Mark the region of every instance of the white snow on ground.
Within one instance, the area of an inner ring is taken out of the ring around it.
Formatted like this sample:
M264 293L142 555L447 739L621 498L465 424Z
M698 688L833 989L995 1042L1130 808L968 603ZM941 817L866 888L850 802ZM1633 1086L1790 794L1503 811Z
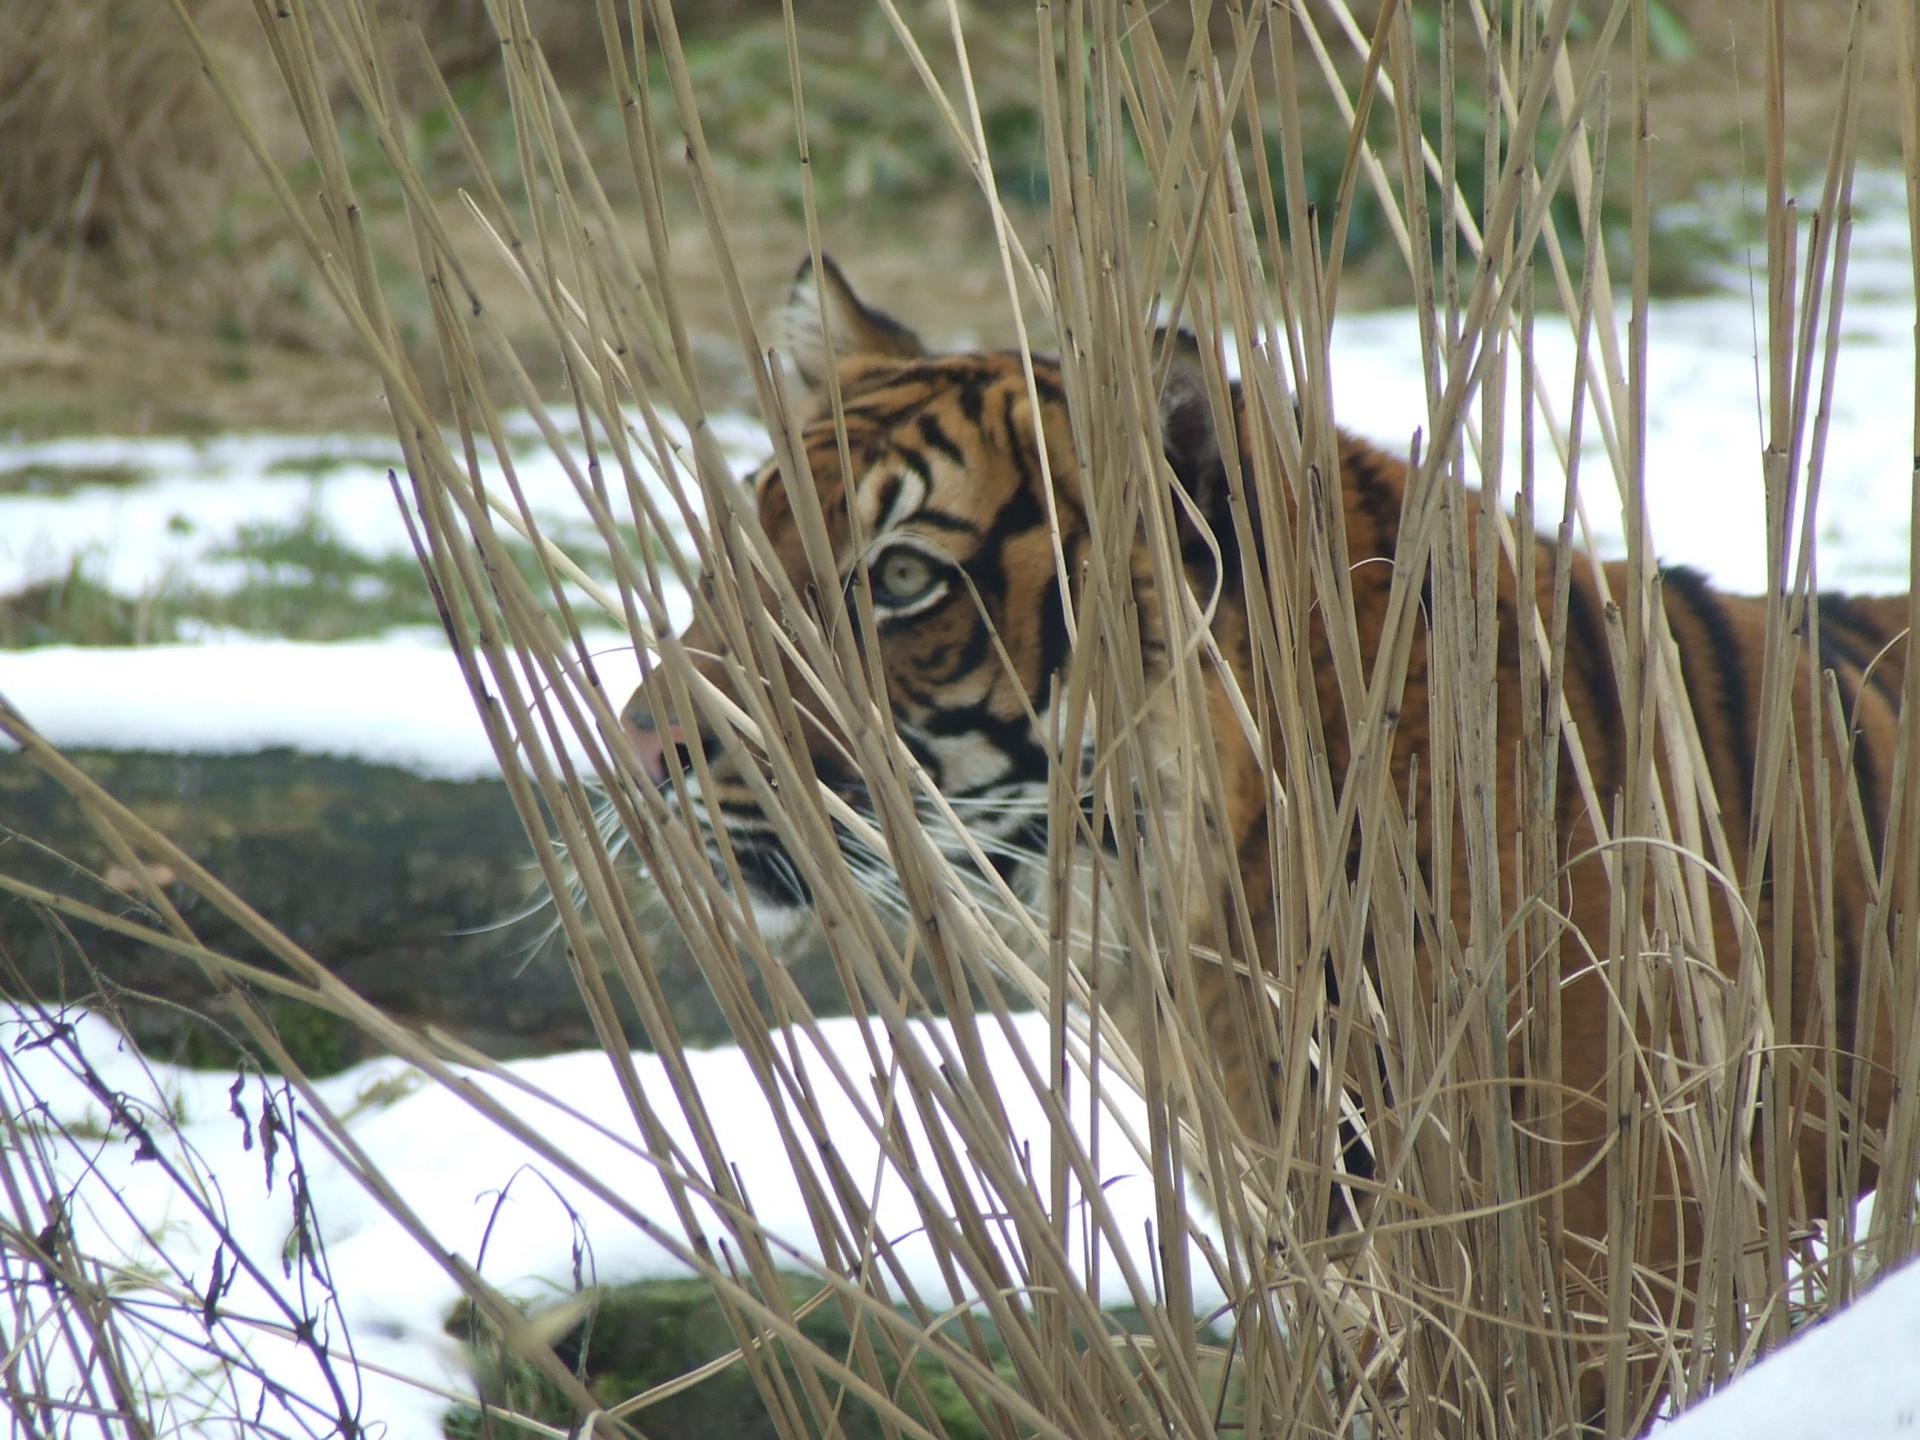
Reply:
M1768 1360L1659 1431L1660 1440L1906 1440L1920 1432L1920 1264L1911 1264L1891 1275L1836 1317L1802 1334Z
M158 1273L203 1295L214 1268L217 1237L185 1193L121 1126L111 1127L101 1093L120 1093L134 1112L177 1119L148 1132L164 1159L218 1177L214 1201L228 1216L234 1239L280 1287L293 1226L286 1138L272 1177L257 1138L264 1093L255 1079L238 1096L248 1124L233 1115L232 1076L146 1063L99 1017L73 1016L75 1040L100 1077L98 1088L78 1078L66 1044L28 1044L49 1032L41 1020L0 1008L0 1050L17 1070L0 1065L0 1109L71 1138L52 1147L79 1251ZM523 1302L552 1304L570 1291L576 1223L588 1242L588 1282L690 1273L672 1253L442 1088L396 1060L380 1060L319 1083L320 1101L349 1120L351 1137L444 1247L468 1259L495 1286ZM361 1421L383 1423L390 1438L436 1436L448 1398L465 1392L460 1352L443 1328L460 1288L314 1139L307 1125L299 1149L336 1302L332 1340L348 1337L361 1366ZM562 1150L578 1158L627 1203L677 1233L666 1188L634 1142L636 1130L605 1056L594 1052L518 1062L509 1070L544 1103L490 1078L480 1082ZM692 1053L688 1061L747 1199L769 1229L817 1260L808 1213L760 1088L737 1049ZM830 1077L811 1042L796 1034L793 1049L811 1075L837 1155L875 1203L875 1218L922 1298L937 1311L953 1301L901 1178L883 1167L867 1124ZM1152 1182L1109 1120L1099 1124L1108 1170L1102 1193L1140 1273L1151 1273ZM1008 1038L994 1031L983 1039L1018 1146L1029 1148L1034 1174L1048 1174L1049 1132L1043 1109L1017 1073ZM312 1360L291 1342L259 1333L248 1346L262 1370L324 1407L325 1393ZM644 1090L684 1153L696 1153L691 1132L656 1056L635 1056ZM871 1067L856 1021L823 1021L821 1038L864 1088ZM149 1382L179 1393L178 1414L189 1417L200 1394L183 1366L156 1357ZM1042 1015L1013 1016L1014 1037L1046 1074L1047 1028ZM231 1314L274 1315L267 1291L243 1277L222 1303ZM324 1413L270 1401L266 1422L326 1429ZM1101 1263L1103 1300L1118 1305L1131 1299L1110 1254ZM1211 1310L1225 1298L1193 1252L1198 1304ZM1139 1102L1121 1094L1116 1112L1144 1134ZM1083 1101L1075 1121L1084 1146L1094 1138ZM916 1140L924 1133L906 1105L899 1121ZM198 1303L190 1300L178 1321L194 1331ZM243 1383L237 1408L249 1414L254 1395ZM32 1233L45 1217L20 1216Z
M0 691L58 744L230 751L280 745L363 756L443 775L488 774L493 765L459 673L434 636L402 635L354 645L303 646L233 637L195 648L0 653ZM0 473L28 466L127 466L140 483L86 486L69 495L0 496L0 594L83 562L95 578L133 595L183 573L218 584L211 554L247 524L288 523L312 511L343 540L380 553L408 548L385 478L396 452L378 439L282 436L208 442L96 440L0 445ZM521 1299L569 1289L571 1208L585 1223L601 1280L676 1271L672 1258L571 1183L528 1169L519 1147L396 1062L378 1062L323 1083L326 1103L354 1114L353 1133L445 1244ZM1655 305L1649 342L1648 491L1658 552L1737 590L1765 583L1755 303L1743 283L1718 296ZM1821 583L1829 588L1904 589L1911 543L1909 486L1915 391L1911 277L1901 207L1863 186L1819 523ZM1786 1440L1835 1434L1872 1440L1920 1430L1920 1270L1908 1270L1665 1432L1690 1440ZM457 1288L311 1139L302 1152L345 1327L363 1361L364 1415L398 1438L437 1435L442 1398L382 1375L376 1365L458 1393L465 1383L458 1353L440 1329ZM201 1291L215 1262L210 1230L122 1131L108 1134L97 1096L58 1068L58 1048L16 1050L17 1022L0 1017L0 1043L50 1107L38 1117L0 1072L0 1110L42 1123L74 1202L81 1244L155 1266L154 1236ZM276 1277L291 1225L284 1155L271 1189L259 1145L248 1151L226 1093L234 1078L151 1067L125 1051L103 1022L81 1016L77 1033L112 1089L170 1108L218 1189L240 1243ZM1416 328L1410 315L1343 316L1335 336L1335 380L1341 423L1402 450L1426 414ZM733 1051L701 1057L702 1090L760 1212L799 1244L812 1233L755 1084ZM604 1056L578 1055L514 1064L511 1073L625 1133L626 1122ZM543 523L579 525L579 511L561 469L533 446L516 460ZM1122 1146L1105 1142L1117 1181L1107 1192L1128 1234L1144 1235L1151 1193ZM605 1169L643 1209L667 1215L656 1178L634 1157L597 1140ZM312 1367L285 1343L256 1341L273 1374L311 1396ZM1010 1068L1005 1094L1042 1168L1047 1129ZM1570 345L1542 322L1541 358L1564 416ZM1600 544L1618 546L1620 523L1597 503L1607 481L1596 463L1584 487ZM825 1027L858 1073L867 1063L847 1021ZM727 439L743 470L762 446L742 420ZM176 1355L164 1378L183 1387L177 1418L193 1423L187 1371ZM519 1099L514 1104L554 1134L575 1123ZM924 1250L914 1251L916 1282L942 1293ZM259 1310L265 1297L241 1284L231 1306ZM243 1097L256 1129L262 1092L250 1081ZM854 1147L866 1132L849 1118L835 1139ZM1043 1045L1034 1016L1017 1022L1030 1047ZM885 1223L910 1230L912 1212L893 1209ZM617 698L632 670L628 668L606 679Z
M466 680L444 637L437 632L399 632L379 640L317 644L229 637L212 644L117 648L53 647L0 653L0 693L46 737L63 748L133 749L172 753L239 754L282 747L403 767L434 778L477 779L500 773ZM606 631L587 635L598 677L616 710L637 682L639 663L625 636Z

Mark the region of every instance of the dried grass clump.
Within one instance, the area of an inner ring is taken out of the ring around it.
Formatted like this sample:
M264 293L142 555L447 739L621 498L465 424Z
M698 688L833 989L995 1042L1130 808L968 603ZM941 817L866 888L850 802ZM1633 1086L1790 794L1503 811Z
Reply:
M77 0L52 5L35 0L0 0L0 178L0 274L10 281L11 298L31 319L57 321L71 302L76 269L86 263L147 280L184 263L202 263L218 246L234 186L252 164L170 8L143 0ZM199 0L196 7L215 58L270 134L280 133L271 118L284 110L249 32L255 23L246 0Z
M304 280L276 241L284 237L257 168L165 0L0 0L0 254L0 300L20 327L58 330L85 298L142 324L178 331L310 346L337 342L337 320L308 315ZM297 130L284 92L261 45L260 18L249 0L193 0L191 10L217 69L254 118L273 158L286 161ZM369 15L392 54L404 54L417 30L440 71L454 77L497 62L500 49L483 0L386 0ZM602 65L599 26L591 5L548 0L533 7L533 31L573 78ZM329 92L344 89L337 67L323 61Z

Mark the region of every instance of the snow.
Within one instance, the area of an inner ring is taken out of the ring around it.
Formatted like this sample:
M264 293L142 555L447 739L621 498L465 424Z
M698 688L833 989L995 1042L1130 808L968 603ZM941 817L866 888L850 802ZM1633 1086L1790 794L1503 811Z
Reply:
M1797 1337L1776 1354L1657 1432L1661 1440L1817 1440L1844 1435L1849 1440L1888 1440L1920 1434L1920 1262L1897 1271L1836 1316Z
M437 636L402 633L354 644L300 645L228 634L197 646L0 653L0 693L58 745L235 752L278 746L371 759L441 776L485 776L496 768L460 673ZM38 1019L0 1011L0 1112L43 1125L36 1142L71 1194L79 1247L153 1272L148 1281L203 1294L217 1259L214 1231L188 1195L223 1207L235 1241L277 1281L293 1224L287 1155L268 1165L258 1130L268 1091L256 1077L240 1087L244 1124L229 1106L234 1077L177 1070L133 1056L103 1020L69 1015L74 1043L102 1077L96 1087L75 1078L63 1043L21 1048ZM246 526L317 516L341 539L374 554L408 549L386 474L399 460L390 442L365 437L243 436L208 442L91 439L0 446L0 474L29 467L121 467L133 483L84 484L66 494L0 495L0 594L82 565L97 579L134 596L182 574L217 585L224 551ZM600 1281L683 1272L681 1261L602 1200L401 1062L378 1061L321 1083L317 1093L438 1239L510 1294L531 1302L569 1289L576 1218ZM1743 280L1715 296L1655 305L1648 348L1648 496L1659 553L1736 590L1765 583L1756 304ZM1863 186L1819 519L1821 584L1838 589L1905 589L1908 570L1915 390L1911 276L1900 204ZM460 1352L441 1330L458 1288L306 1127L301 1154L333 1292L326 1333L353 1343L363 1417L396 1438L437 1436L443 1407L467 1386ZM1661 1433L1682 1440L1764 1440L1833 1434L1875 1440L1920 1429L1920 1269L1907 1269ZM671 1215L657 1170L642 1157L604 1056L589 1053L515 1063L505 1071L548 1099L481 1082L559 1145L591 1148L599 1175L648 1216ZM1425 420L1424 379L1411 315L1343 315L1332 355L1341 423L1401 450ZM767 1227L811 1254L812 1226L757 1084L738 1051L695 1056L702 1095ZM513 459L541 522L563 532L583 523L566 471L532 443ZM1122 1142L1102 1140L1121 1235L1141 1237L1135 1263L1147 1270L1151 1189ZM881 1193L882 1226L900 1237L916 1283L938 1305L946 1291L896 1177ZM157 1332L150 1380L176 1391L175 1421L192 1428L209 1370ZM166 1161L212 1181L177 1185L102 1109L104 1093L179 1119L151 1132ZM995 1066L1017 1130L1044 1174L1048 1124L998 1038ZM294 1343L243 1326L262 1368L309 1399L321 1395L314 1365ZM859 1175L883 1171L853 1100L822 1084L836 1142ZM1540 356L1560 413L1567 409L1571 346L1543 321ZM622 695L634 667L630 644L611 634L594 640L610 695ZM853 1021L829 1021L820 1032L857 1078L869 1067ZM646 1089L684 1136L685 1122L655 1059L635 1057ZM1590 469L1588 491L1598 544L1617 549L1622 531ZM762 447L749 421L730 421L724 437L743 470ZM226 1302L234 1314L268 1314L266 1290L242 1278ZM268 1409L294 1431L327 1419L280 1397ZM1022 1015L1014 1027L1032 1054L1046 1053L1040 1019ZM1118 1299L1116 1266L1105 1264L1108 1299Z
M287 1138L276 1166L263 1157L260 1116L270 1097L285 1126L298 1107L254 1077L238 1086L234 1075L182 1070L142 1059L97 1015L66 1015L64 1037L47 1017L0 1009L0 1109L65 1138L48 1147L79 1252L113 1259L123 1271L170 1275L193 1296L205 1296L221 1240L194 1200L208 1194L227 1218L228 1238L280 1283L294 1225ZM576 1234L585 1237L589 1282L690 1274L681 1248L645 1234L611 1203L404 1062L387 1058L319 1082L315 1099L344 1120L353 1143L443 1247L467 1259L500 1291L534 1305L556 1302L571 1289ZM447 1400L464 1392L464 1366L444 1327L460 1286L366 1191L307 1122L294 1128L332 1299L324 1308L335 1342L349 1336L357 1360L361 1420L384 1423L388 1437L437 1435ZM645 1151L606 1057L597 1052L522 1061L507 1068L516 1084L470 1076L558 1152L585 1159L604 1192L677 1234L666 1184ZM823 1060L831 1053L862 1088L872 1067L857 1021L821 1021L819 1047L801 1033L774 1037L807 1072L838 1159L866 1187L876 1219L921 1297L936 1310L968 1297L951 1295L906 1182L882 1159L862 1102L840 1089ZM717 1049L687 1056L703 1106L722 1124L727 1156L747 1200L768 1231L818 1262L807 1205L759 1084L739 1050ZM1152 1272L1153 1185L1114 1128L1081 1104L1075 1118L1081 1142L1110 1157L1102 1193L1139 1274ZM1048 1173L1049 1119L1011 1057L1017 1043L1046 1074L1047 1028L1042 1015L1012 1016L1010 1036L989 1029L982 1042L1019 1146L1028 1147L1035 1174ZM258 1367L323 1408L325 1393L312 1360L290 1340L247 1330L243 1342ZM691 1126L657 1056L634 1056L643 1091L682 1154L697 1154ZM201 1396L187 1367L164 1354L153 1357L148 1383L175 1394L182 1414ZM235 1316L272 1314L269 1292L243 1275L222 1303ZM140 1140L102 1102L110 1094L124 1113L150 1117L146 1134L165 1162L140 1158ZM1134 1303L1104 1246L1099 1291L1108 1304ZM1202 1307L1224 1303L1197 1250L1190 1253ZM1144 1111L1133 1095L1109 1097L1136 1133L1144 1133ZM324 1425L323 1414L280 1401L279 1423ZM898 1120L924 1155L924 1130L907 1105ZM1067 1253L1083 1257L1090 1243L1076 1238L1070 1227ZM45 1214L9 1217L36 1234ZM710 1233L725 1233L711 1210L699 1205ZM168 1167L208 1179L177 1184ZM243 1384L241 1414L256 1402ZM948 1027L914 1027L925 1038Z
M398 630L364 643L296 644L233 632L208 633L200 644L0 651L0 693L55 745L172 752L245 753L279 747L400 765L437 778L475 778L497 773L497 763L457 666L438 631ZM414 553L388 474L402 464L395 444L372 437L268 435L209 440L94 438L0 445L0 476L54 472L115 475L62 493L0 493L0 596L78 570L120 595L140 598L180 579L209 590L237 581L243 572L230 553L247 533L313 522L334 541L370 558ZM530 448L538 433L523 416L515 432L528 447L511 455L515 478L548 539L600 545L565 468L550 450ZM638 661L625 635L608 630L585 636L616 706L638 678ZM765 435L742 416L714 422L722 447L741 472L758 462ZM684 625L692 610L685 594L670 584L662 596L672 623ZM640 477L668 516L678 512L665 482L643 469ZM502 493L502 466L488 462L482 477Z
M498 775L499 766L458 663L440 633L401 631L374 641L319 644L227 637L210 644L115 648L55 647L0 653L0 694L29 718L41 734L63 748L127 749L167 753L242 754L280 747L397 766L432 778L475 779ZM587 636L601 681L616 708L637 682L639 662L625 637L610 631Z
M437 775L483 776L495 765L458 673L437 634L399 633L371 642L304 647L223 634L210 646L0 652L0 690L56 745L235 752L277 746L364 757ZM253 436L203 443L94 439L0 446L0 474L34 465L122 467L146 478L136 485L84 485L67 495L0 496L0 593L66 572L77 560L120 593L138 596L183 573L208 586L233 567L218 557L245 527L319 515L337 538L373 555L410 550L385 471L398 458L368 438ZM1657 304L1649 347L1648 508L1661 559L1693 566L1733 592L1765 588L1765 510L1759 462L1765 438L1755 391L1754 320L1744 292ZM1906 589L1910 548L1909 475L1915 389L1910 295L1876 288L1899 270L1887 254L1905 235L1884 217L1861 224L1826 455L1819 525L1820 582L1827 588L1885 592ZM1403 452L1426 417L1417 323L1409 312L1343 316L1332 355L1341 424ZM515 468L544 527L561 537L584 534L585 521L563 468L544 451L519 455ZM1621 517L1605 483L1604 456L1590 430L1585 490L1596 547L1613 554L1623 549ZM1571 392L1572 346L1561 325L1540 324L1539 363L1562 416ZM609 694L623 696L638 664L621 636L593 637ZM730 456L744 472L765 448L751 422L734 416L720 428ZM664 598L676 618L687 615L686 597L670 587ZM1509 425L1508 489L1517 470L1517 436Z
M75 1248L117 1268L122 1298L179 1296L173 1320L196 1316L217 1264L233 1275L235 1246L255 1261L268 1284L240 1275L222 1298L223 1314L279 1320L269 1286L284 1292L296 1221L290 1155L299 1154L324 1267L299 1290L337 1354L351 1346L348 1402L363 1423L384 1425L387 1437L437 1437L443 1410L467 1392L462 1352L444 1328L460 1286L367 1192L278 1083L167 1066L139 1057L103 1018L0 1010L0 1110L34 1129L66 1205ZM314 1100L342 1120L354 1146L442 1247L468 1261L498 1290L538 1309L571 1291L583 1241L588 1284L690 1273L679 1249L643 1232L603 1198L405 1062L384 1058L317 1083ZM1862 1300L1658 1433L1673 1440L1878 1440L1913 1434L1920 1402L1920 1265L1893 1274ZM605 1056L595 1051L505 1065L512 1082L460 1070L563 1154L590 1158L593 1177L628 1206L672 1229L668 1190L640 1144ZM144 1379L193 1433L226 1434L197 1411L250 1414L265 1402L265 1424L323 1434L335 1413L311 1354L267 1325L236 1318L222 1341L288 1392L263 1398L238 1364L214 1372L237 1396L224 1406L189 1350L156 1329L144 1358ZM811 1074L837 1155L861 1181L875 1181L876 1219L924 1301L937 1309L953 1301L905 1184L882 1160L860 1108L827 1077L828 1052L858 1081L868 1071L867 1047L853 1019L822 1021L820 1049L802 1034L776 1036ZM723 1048L687 1056L698 1089L746 1198L769 1232L818 1262L807 1207L759 1085L739 1050ZM1151 1273L1152 1184L1104 1112L1096 1123L1083 1104L1074 1116L1081 1143L1107 1158L1102 1195L1140 1273ZM989 1030L984 1045L1018 1145L1030 1149L1034 1174L1047 1174L1050 1133L1045 1113L1012 1061L1015 1043L1044 1068L1048 1040L1043 1016L1012 1016L1010 1037ZM634 1056L643 1090L683 1153L693 1153L691 1129L657 1056ZM1225 1300L1199 1252L1189 1247L1199 1306L1210 1311ZM1107 1305L1131 1299L1107 1253L1098 1290ZM1145 1125L1138 1100L1123 1092L1105 1097L1135 1134ZM279 1118L279 1158L266 1158L262 1116L270 1106ZM139 1118L158 1155L142 1159L140 1139L119 1116ZM47 1217L31 1209L8 1218L34 1234ZM224 1237L201 1212L205 1204L224 1219ZM915 1027L930 1040L947 1027Z
M436 635L396 634L371 643L300 647L224 634L214 648L0 652L0 695L10 698L56 745L235 751L281 746L374 759L444 775L489 774L493 763L458 676ZM0 595L79 567L120 594L138 597L183 576L210 588L236 576L229 550L245 529L317 519L336 539L372 556L411 552L387 473L401 463L393 442L369 437L258 435L203 441L92 438L0 445L0 476L39 467L116 469L135 482L82 484L65 494L0 494ZM1732 592L1766 587L1758 303L1738 275L1721 294L1654 304L1648 345L1647 502L1660 559L1693 566ZM1821 586L1858 591L1899 591L1908 588L1915 384L1912 280L1898 177L1863 176L1857 190L1844 327L1826 446L1818 529ZM1402 453L1427 419L1418 325L1410 311L1341 316L1331 355L1340 423ZM513 431L512 469L545 533L561 541L591 534L568 472L523 416ZM1583 492L1597 549L1619 554L1624 533L1595 426L1588 425ZM1573 347L1564 323L1548 315L1537 326L1538 361L1557 416L1570 410ZM766 453L765 435L745 416L714 422L723 450L742 473ZM622 695L638 664L620 636L594 637L610 695ZM1518 470L1518 424L1508 422L1502 485L1510 493ZM662 598L677 619L688 614L686 596L670 585ZM662 481L642 473L643 485L676 514ZM503 472L496 458L482 472L497 489ZM579 433L562 429L578 469Z

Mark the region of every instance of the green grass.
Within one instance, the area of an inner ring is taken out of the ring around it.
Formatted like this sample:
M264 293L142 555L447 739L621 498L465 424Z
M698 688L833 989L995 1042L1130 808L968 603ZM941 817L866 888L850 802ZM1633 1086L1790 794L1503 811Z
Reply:
M244 525L233 541L209 551L208 559L238 563L242 572L238 585L216 588L197 584L175 572L135 598L116 594L97 578L90 554L75 556L64 575L0 597L0 648L17 649L58 644L96 646L170 643L190 637L198 627L222 627L313 642L368 636L403 625L438 624L438 616L416 562L411 555L366 556L343 544L317 514L311 512L291 524Z
M1667 206L1656 219L1661 241L1652 254L1651 293L1660 297L1696 293L1710 287L1716 271L1735 257L1745 217L1724 215L1702 220L1698 205ZM1347 140L1347 125L1326 103L1303 103L1303 188L1315 212L1323 254L1330 248ZM1488 187L1486 109L1478 72L1456 74L1453 102L1457 184L1469 210L1477 216ZM1377 259L1399 276L1386 214L1371 186L1363 180L1355 187L1343 261L1360 268ZM1414 37L1421 56L1421 128L1438 154L1443 130L1438 67L1441 39L1438 19L1428 11L1413 12ZM1625 172L1610 170L1602 191L1601 239L1610 260L1621 274L1631 262L1630 208ZM1693 38L1686 24L1670 6L1653 0L1649 13L1650 39L1658 59L1678 61L1693 53ZM1584 234L1574 196L1564 186L1550 206L1549 221L1573 272L1583 266ZM1425 185L1432 254L1438 260L1448 239L1439 229L1443 212L1439 186L1429 175ZM1370 137L1383 155L1394 153L1394 119L1385 107L1375 107L1368 120ZM1277 195L1285 194L1282 136L1270 128L1265 136L1271 182ZM1547 118L1536 131L1535 162L1543 167L1560 138L1560 128ZM1595 28L1586 11L1576 11L1573 27L1575 39L1590 37ZM1404 304L1405 279L1388 281L1390 297Z
M971 184L943 123L882 14L869 12L845 27L802 24L800 37L814 184L818 201L829 214L868 202L907 204ZM771 13L710 33L688 35L685 52L708 140L719 163L756 196L773 197L792 220L802 213L785 30ZM1021 26L982 27L970 37L986 127L999 175L1011 198L1045 199L1040 116L1032 94L1030 40ZM483 68L450 80L449 93L489 175L502 180L519 172L512 115L497 73ZM571 114L599 179L617 205L634 197L619 109L593 84L570 93ZM429 104L404 120L402 138L411 162L453 189L478 182L454 117L444 105ZM348 105L339 127L350 174L365 204L398 204L401 193L373 128ZM679 148L665 70L655 54L648 79L657 97L664 150ZM294 174L295 183L318 183L318 170L309 161Z
M273 999L257 1002L290 1058L310 1077L335 1075L365 1057L365 1045L353 1022L297 1000ZM220 1023L204 1016L192 1018L179 1029L165 1058L169 1063L193 1069L229 1070L249 1067L269 1076L281 1073L274 1060L231 1022Z
M282 456L266 466L265 473L270 476L294 476L312 479L323 479L344 469L363 468L375 459L382 465L388 463L387 452L379 452L377 457L365 452L356 453L350 450L328 449Z
M154 604L150 598L132 599L115 594L92 577L84 558L75 558L64 575L0 597L0 649L20 649L62 644L96 646L162 643L178 637L178 618L167 603Z
M398 626L437 624L439 616L412 554L364 555L341 541L317 510L310 509L292 523L266 522L242 525L231 542L214 548L208 558L238 563L245 576L230 592L202 594L200 619L297 640L324 641L360 637Z
M554 1346L602 1404L610 1406L677 1378L735 1349L735 1340L721 1310L703 1280L683 1279L645 1282L594 1292L582 1318ZM723 1433L737 1440L778 1440L779 1433L745 1364L738 1363L634 1415L633 1422L653 1440L691 1440ZM513 1356L464 1306L447 1328L474 1347L477 1379L488 1404L566 1427L576 1416L558 1388L531 1366ZM940 1363L924 1355L915 1366L940 1432L959 1440L986 1440L991 1432ZM853 1345L853 1333L840 1306L830 1300L802 1316L798 1326L809 1342L844 1357ZM446 1415L444 1433L456 1440L527 1433L475 1406L460 1406ZM880 1440L891 1431L870 1407L848 1397L837 1415L838 1433L850 1440ZM798 1276L787 1278L787 1303L800 1310L818 1289L818 1283ZM887 1381L909 1412L926 1413L889 1362ZM796 1371L784 1345L774 1342L762 1354L792 1379Z
M31 462L0 470L0 496L18 496L27 495L57 497L69 495L88 487L126 488L144 481L148 475L137 467L105 463L74 465L60 465L43 462Z

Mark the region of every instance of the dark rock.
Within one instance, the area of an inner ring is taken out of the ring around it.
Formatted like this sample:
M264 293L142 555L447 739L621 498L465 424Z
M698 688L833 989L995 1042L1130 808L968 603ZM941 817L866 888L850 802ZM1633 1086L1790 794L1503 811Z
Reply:
M539 878L525 832L500 782L435 780L381 765L278 750L235 756L84 752L69 757L364 996L411 1024L433 1022L498 1057L595 1043L572 978L537 906ZM130 938L56 917L18 899L0 895L0 992L56 1004L105 1004L155 1058L230 1064L233 1052L207 1002L211 989L195 965ZM135 887L68 794L17 753L0 754L0 873L143 923L157 925L130 893ZM365 1039L343 1022L292 1002L275 1002L269 1008L303 1064L335 1069L368 1053ZM168 896L209 948L270 968L275 963L188 886L163 875Z

